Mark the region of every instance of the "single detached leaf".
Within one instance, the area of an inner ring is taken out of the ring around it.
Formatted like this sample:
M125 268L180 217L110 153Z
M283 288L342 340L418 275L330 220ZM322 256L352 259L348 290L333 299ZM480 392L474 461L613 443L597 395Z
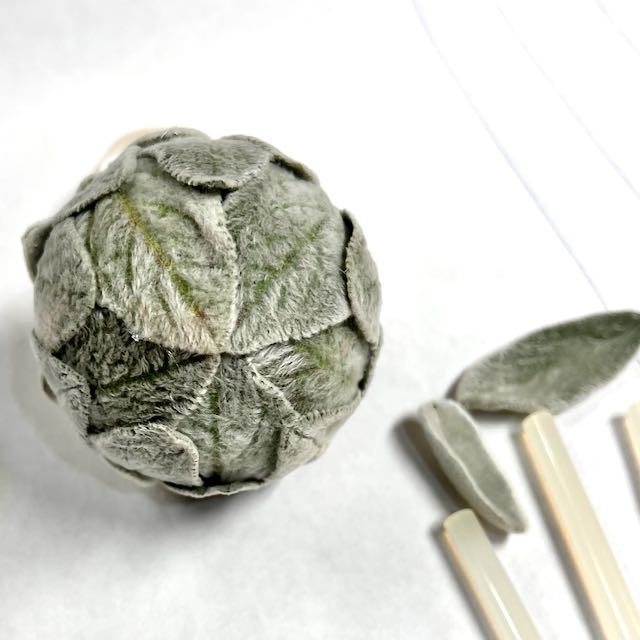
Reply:
M90 442L107 460L120 467L148 477L189 486L198 486L203 483L198 473L198 452L194 444L184 435L169 429L159 424L148 424L129 427L119 427L92 437Z
M640 345L640 314L628 311L598 314L548 327L530 334L504 347L468 369L462 375L453 395L467 408L489 411L510 411L528 413L541 409L557 412L572 406L614 378L632 358Z
M449 400L437 400L423 405L418 411L425 435L436 459L447 477L474 510L489 523L504 531L511 532L520 532L525 530L527 526L526 519L514 498L512 490L481 441L479 433L471 417L459 404Z
M112 310L124 321L131 333L173 349L181 349L202 354L219 354L228 346L236 311L237 261L233 240L225 228L220 195L205 193L185 187L166 177L137 173L126 188L101 200L96 207L88 227L88 240L101 294L99 303Z

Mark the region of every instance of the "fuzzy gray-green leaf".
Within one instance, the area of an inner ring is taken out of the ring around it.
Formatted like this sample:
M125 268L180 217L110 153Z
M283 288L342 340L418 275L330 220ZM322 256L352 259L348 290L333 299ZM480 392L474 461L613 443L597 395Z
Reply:
M140 473L123 467L115 463L103 456L102 460L121 475L133 481L140 486L145 487L152 485L156 482L156 480Z
M168 129L152 130L142 135L134 140L133 144L141 149L145 149L153 145L161 143L178 138L198 138L209 141L209 137L204 133L195 129L179 127L174 127Z
M205 476L216 476L222 484L248 479L264 480L273 472L277 462L278 443L282 432L298 421L298 415L280 391L257 373L246 357L223 355L216 376L203 401L192 414L177 425L177 429L198 443L201 454L201 473Z
M381 294L377 268L369 252L363 232L354 217L348 211L343 211L342 214L352 227L352 233L347 247L346 262L346 271L348 295L357 322L366 338L372 345L377 346L380 339L380 326L379 319L381 304Z
M278 149L262 140L251 136L239 135L231 135L220 139L223 141L242 141L246 143L250 143L266 151L267 155L271 158L271 161L290 169L298 178L319 184L319 180L313 171L304 164L288 156Z
M297 467L316 459L324 453L336 431L346 422L356 409L361 399L361 393L359 392L350 403L334 409L324 411L314 410L304 415L296 425L282 434L278 448L277 463L272 474L272 478L279 478L287 474Z
M150 377L193 360L193 354L185 351L169 350L155 343L133 337L124 324L113 312L103 308L95 308L82 326L55 354L59 359L85 377L91 386L102 388L145 376Z
M148 477L177 483L188 486L198 486L203 483L198 473L198 452L194 444L184 435L159 424L146 424L127 427L119 427L92 437L91 441L94 447L113 464Z
M297 411L303 414L313 410L328 411L350 403L359 394L371 357L371 349L352 322L348 321L325 330L311 337L268 346L250 356L250 360L259 373L279 388Z
M119 425L147 422L161 422L168 426L173 426L186 416L190 415L200 404L216 373L220 360L219 354L210 356L197 356L156 371L95 388L89 410L90 419L93 429L101 431Z
M220 495L227 496L242 492L255 490L261 488L266 482L259 480L246 480L219 484L205 485L193 487L187 487L165 481L164 486L170 491L179 495L197 499Z
M246 138L223 138L216 140L211 140L201 136L174 137L152 145L140 152L144 155L153 157L164 170L177 180L188 185L224 189L236 189L258 174L269 161L270 157L268 150Z
M90 259L71 219L66 219L54 227L45 244L43 253L39 263L34 283L35 332L44 346L53 351L59 347L75 333L84 323L92 311L95 304L96 294L95 278Z
M95 264L101 294L100 304L113 310L125 323L131 332L169 348L181 349L203 354L218 354L227 347L235 320L235 293L237 278L237 263L234 244L226 229L219 195L202 193L178 184L168 178L137 173L128 188L100 201L93 214L88 241Z
M232 338L232 351L238 353L247 353L271 344L309 336L347 319L351 313L347 299L343 274L346 233L342 218L321 189L314 183L301 179L285 167L270 163L261 175L227 197L224 204L228 227L237 245L240 277L238 322Z
M37 270L39 261L42 255L46 241L54 226L70 216L87 208L104 196L114 192L130 178L136 168L138 148L134 145L129 147L104 170L88 177L83 180L71 200L56 214L50 218L29 227L22 237L25 259L30 276L34 280Z
M89 385L85 378L71 367L51 354L40 342L32 332L32 347L40 363L45 381L53 396L65 410L72 420L82 436L86 436L88 425L88 411L91 398Z
M499 529L509 532L520 532L525 530L527 525L525 517L515 500L511 488L483 444L477 429L472 419L463 408L453 401L439 400L424 404L418 411L425 436L429 443L434 455L447 477L460 493L481 517Z
M548 327L525 336L490 355L464 372L455 388L455 398L468 408L490 411L509 411L528 413L541 409L557 412L572 406L614 378L632 358L640 345L640 314L628 311L598 314Z

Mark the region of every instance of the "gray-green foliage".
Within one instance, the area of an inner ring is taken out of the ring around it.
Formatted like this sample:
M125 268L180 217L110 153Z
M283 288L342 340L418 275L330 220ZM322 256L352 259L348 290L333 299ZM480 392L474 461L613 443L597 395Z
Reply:
M478 431L470 415L456 402L449 400L437 400L426 404L419 408L418 413L425 436L434 455L446 476L474 510L489 523L506 532L520 532L526 529L526 519L514 498L512 489L483 444Z
M525 336L490 355L465 371L456 386L454 397L467 408L491 411L508 411L527 413L540 409L546 409L552 412L562 411L585 398L593 391L613 379L633 357L640 345L640 314L629 311L598 314L548 327Z
M310 170L258 139L235 135L214 141L195 130L172 129L139 138L103 171L85 179L69 203L55 216L28 229L23 239L26 262L34 282L36 316L33 340L47 386L69 412L81 433L113 466L139 479L158 479L175 492L197 497L256 488L321 455L336 429L353 413L365 389L380 345L378 275L359 226L349 213L335 209Z

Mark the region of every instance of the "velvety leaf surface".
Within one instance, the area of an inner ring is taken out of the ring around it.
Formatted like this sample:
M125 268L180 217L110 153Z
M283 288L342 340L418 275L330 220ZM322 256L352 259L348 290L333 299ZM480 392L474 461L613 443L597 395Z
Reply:
M277 463L271 478L280 478L302 465L314 460L322 455L329 445L335 433L349 418L353 414L361 400L361 394L360 392L347 404L331 410L314 410L302 416L296 427L284 432L278 446Z
M133 178L127 188L100 201L96 207L90 227L88 240L95 266L101 293L100 304L113 310L125 323L131 332L169 348L182 349L205 354L219 353L227 348L235 317L235 293L237 278L237 263L234 244L224 226L220 196L182 187L168 178L139 173Z
M54 396L70 417L82 436L86 436L88 425L88 410L91 399L89 386L87 382L80 374L50 353L40 342L34 334L32 334L32 347L39 361L45 381Z
M204 498L219 495L231 495L242 492L258 489L264 485L264 481L254 480L247 480L245 481L232 482L210 485L204 485L197 487L188 487L170 483L164 483L165 487L174 493L192 498Z
M363 392L366 392L369 387L384 341L384 331L382 327L380 327L378 343L371 346L371 353L362 386Z
M352 323L348 321L307 338L271 345L251 355L249 359L258 372L279 388L298 412L306 413L315 409L327 411L349 403L360 393L370 358L370 348Z
M351 313L346 295L346 287L343 274L346 233L343 221L324 193L316 184L299 178L285 167L271 163L260 176L226 198L224 205L228 227L237 245L240 277L238 323L232 338L232 352L247 353L276 342L307 337L347 319Z
M189 128L173 127L174 128L156 130L142 135L134 140L133 144L141 148L146 148L155 144L178 138L198 138L209 141L209 137L204 133L198 130Z
M197 486L202 484L198 471L198 451L192 442L186 437L159 424L148 424L128 427L120 427L91 437L91 443L104 457L116 465L151 478L173 482L188 486Z
M377 345L380 339L380 325L379 320L381 304L381 294L377 268L369 252L363 232L354 217L347 211L341 212L349 222L352 228L352 234L347 246L346 265L347 289L353 313L365 337L372 345Z
M241 137L212 140L199 136L175 137L152 145L142 151L142 155L152 156L166 172L177 180L187 185L221 189L237 189L261 171L270 160L270 153L263 147Z
M542 408L556 413L572 406L614 378L632 358L640 345L640 314L633 312L612 312L595 315L548 327L525 336L490 355L465 371L455 389L455 398L468 408L491 411L500 410L529 413Z
M25 257L35 282L37 350L44 372L44 389L70 412L82 432L114 468L139 481L160 480L172 491L195 498L255 489L320 456L341 424L353 413L367 385L380 346L379 295L375 268L357 223L332 205L312 171L263 141L242 135L213 140L196 130L173 128L140 135L105 170L85 178L68 204L54 217L30 228L24 236Z
M527 525L526 520L514 498L511 488L483 444L477 429L471 417L457 403L447 400L439 400L424 404L418 411L425 436L434 455L446 476L475 511L488 522L500 529L509 532L520 532L525 530Z
M204 401L192 414L177 425L177 429L199 443L201 454L201 472L203 476L214 476L220 480L213 484L222 484L249 479L261 480L268 477L274 470L277 460L277 450L282 431L287 429L298 420L298 416L281 392L258 374L244 357L223 355L217 373Z
M188 360L135 377L124 378L109 384L98 386L93 390L93 397L89 409L89 421L93 430L101 431L115 426L146 422L160 422L168 426L173 426L186 416L190 415L201 403L216 373L220 360L220 356L195 356Z
M82 327L55 354L58 358L81 374L93 386L107 386L120 382L151 375L174 368L180 363L193 359L193 354L179 350L171 350L149 341L134 338L121 320L112 312L107 309L98 307L93 310Z
M86 320L95 305L96 295L95 278L90 259L72 220L68 218L56 225L47 239L34 282L35 332L44 347L52 351L56 349L73 335Z
M271 474L270 479L281 478L295 469L317 458L324 450L323 444L314 437L312 428L304 429L301 425L289 429L281 434L281 438L278 444L276 454L276 462Z
M277 148L262 140L251 136L236 135L226 136L221 140L238 140L247 141L265 150L272 161L289 169L300 179L307 180L314 183L319 184L318 178L312 170L304 164L288 156Z
M156 482L156 479L143 475L139 472L124 468L117 464L116 464L105 457L100 458L111 468L115 470L120 474L133 481L140 486L146 487L152 485Z

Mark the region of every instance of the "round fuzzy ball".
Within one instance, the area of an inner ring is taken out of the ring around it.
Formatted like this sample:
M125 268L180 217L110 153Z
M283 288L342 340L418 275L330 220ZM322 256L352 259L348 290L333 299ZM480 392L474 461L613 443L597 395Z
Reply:
M46 389L67 410L84 440L116 468L143 481L162 481L168 489L196 498L260 487L321 455L337 428L354 412L369 381L380 342L380 291L376 268L358 224L348 212L335 209L310 170L258 139L237 135L214 140L195 130L172 129L140 137L104 170L86 178L68 204L55 216L28 229L23 240L27 265L34 282L35 318L33 345L41 365Z

